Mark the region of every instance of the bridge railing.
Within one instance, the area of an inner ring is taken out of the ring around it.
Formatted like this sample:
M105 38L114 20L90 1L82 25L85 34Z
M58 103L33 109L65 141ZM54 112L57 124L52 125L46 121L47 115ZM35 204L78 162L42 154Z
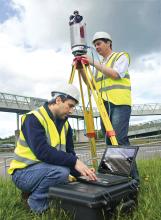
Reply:
M38 98L30 97L23 96L10 94L4 93L0 93L0 110L7 111L10 109L11 113L13 108L13 112L17 111L16 112L18 113L23 111L29 111L42 105L46 100L47 99L42 99Z
M5 93L0 92L0 111L8 111L9 108L11 113L12 111L12 107L18 113L22 113L21 109L22 110L27 111L33 110L33 109L38 107L43 104L46 100L46 99L37 98L24 96L17 95ZM148 103L146 104L134 104L132 107L132 116L147 115L161 115L161 103ZM83 111L81 106L78 106L75 110L73 114L73 115L83 117ZM93 111L94 117L99 117L100 115L97 109L97 107L93 107Z
M146 115L161 115L161 103L149 103L145 104L134 104L132 107L132 114L133 116Z

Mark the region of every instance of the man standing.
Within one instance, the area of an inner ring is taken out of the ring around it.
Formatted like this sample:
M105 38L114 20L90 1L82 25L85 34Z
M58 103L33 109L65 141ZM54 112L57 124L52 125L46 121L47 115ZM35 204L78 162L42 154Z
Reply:
M112 39L109 33L103 32L96 32L93 37L93 43L98 53L103 58L101 62L96 61L87 55L82 56L87 59L90 65L94 66L96 69L96 73L95 77L97 88L100 92L106 109L108 113L110 120L115 131L117 140L119 145L129 145L128 132L130 115L131 113L131 86L130 77L129 73L128 68L130 61L129 54L125 52L112 52ZM101 119L101 125L102 131L106 138L106 144L111 144L110 139L106 135L106 130ZM134 170L137 171L133 173L133 177L139 180L137 169Z
M88 168L85 164L78 159L74 151L72 136L72 131L69 123L67 119L68 115L72 113L74 107L79 101L79 92L76 87L70 84L63 84L56 90L52 92L52 99L39 108L28 113L22 116L22 121L20 133L15 150L14 158L11 162L8 172L12 175L12 179L16 186L24 192L28 192L29 196L27 202L32 211L37 213L41 213L47 209L49 205L48 196L48 191L49 187L62 183L66 183L68 180L69 174L76 176L83 175L92 180L97 180L93 170Z

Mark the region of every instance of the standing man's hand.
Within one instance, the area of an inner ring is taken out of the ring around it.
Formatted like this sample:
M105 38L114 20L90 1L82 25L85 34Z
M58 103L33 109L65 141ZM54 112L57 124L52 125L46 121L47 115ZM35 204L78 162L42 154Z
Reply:
M93 61L94 63L93 59L88 55L86 54L81 56L86 59L90 65L93 65Z
M95 170L92 168L88 168L83 162L78 159L77 160L75 165L75 169L81 173L81 175L86 176L91 180L95 181L96 179L97 181L97 178L95 174Z

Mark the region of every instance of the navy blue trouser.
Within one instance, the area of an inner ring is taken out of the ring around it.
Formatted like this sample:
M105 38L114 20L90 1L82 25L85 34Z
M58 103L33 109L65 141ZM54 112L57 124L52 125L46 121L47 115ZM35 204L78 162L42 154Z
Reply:
M118 142L119 145L123 145L127 146L130 145L128 137L128 133L129 123L131 112L131 107L127 105L115 105L106 101L104 101L104 104L111 122L113 128L116 134L116 138ZM139 181L139 176L137 168L136 163L135 163L131 173L132 178L133 178ZM111 141L110 140L106 135L105 127L104 126L102 120L101 121L101 127L103 134L105 137L105 141L107 145L111 145Z
M68 177L70 173L70 169L66 167L53 165L41 162L23 169L20 169L16 170L12 176L12 179L16 186L20 189L25 192L29 192L31 193L29 197L27 202L31 209L33 211L37 213L41 213L46 210L49 206L49 202L48 193L49 187L54 186L61 183L65 183L68 182Z

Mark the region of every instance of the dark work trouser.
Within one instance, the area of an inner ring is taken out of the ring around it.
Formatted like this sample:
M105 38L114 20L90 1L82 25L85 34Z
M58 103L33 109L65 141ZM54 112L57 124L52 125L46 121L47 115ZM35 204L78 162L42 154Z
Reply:
M116 134L116 138L118 142L119 145L123 145L128 147L130 145L128 135L129 122L131 113L131 107L127 105L115 105L106 101L104 101L105 107L106 109L110 120L113 128ZM138 181L139 181L139 174L137 168L136 162L135 161L134 166L131 172L131 176ZM106 131L102 121L101 119L101 127L103 134L105 137L105 141L107 145L111 145L111 141L110 140L106 135Z

